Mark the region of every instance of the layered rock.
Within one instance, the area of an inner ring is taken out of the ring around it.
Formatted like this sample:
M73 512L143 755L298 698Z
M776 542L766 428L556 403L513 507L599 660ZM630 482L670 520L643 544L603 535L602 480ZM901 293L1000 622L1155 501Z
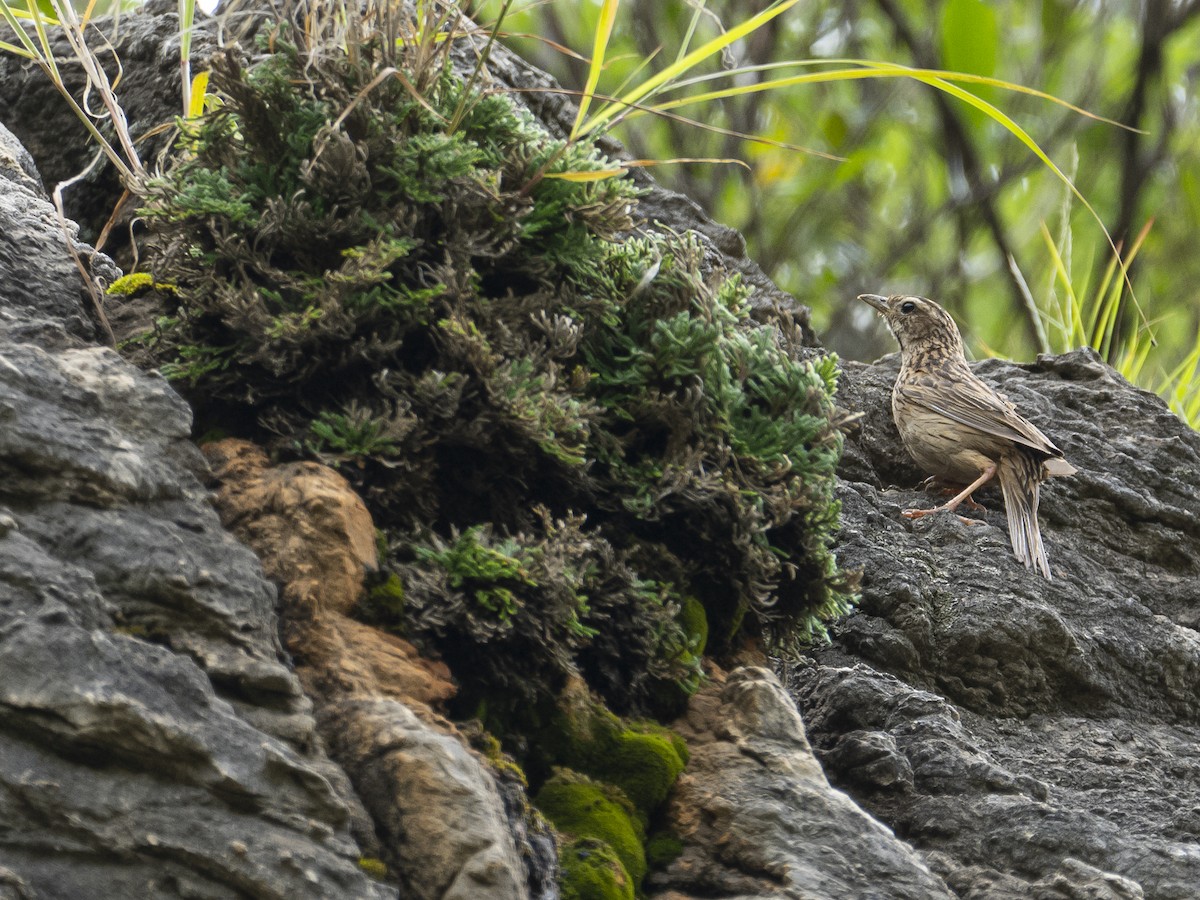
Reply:
M717 895L764 898L889 898L893 900L937 900L954 896L909 847L828 782L810 747L799 714L773 673L763 668L740 668L725 678L719 675L695 697L679 729L688 741L691 761L672 794L669 822L684 842L684 852L664 872L651 876L651 883L663 891L652 895L660 900L679 900Z
M16 142L0 133L0 530L0 850L6 896L49 898L165 897L376 898L395 895L362 872L349 830L351 795L344 777L321 751L309 702L283 656L274 613L275 591L252 553L223 530L198 476L205 464L189 438L190 411L161 378L135 370L113 350L96 346L90 295L53 212ZM99 280L117 274L110 262L71 239L80 263Z
M371 816L359 827L365 844L378 834L377 850L403 885L406 895L425 900L522 900L538 896L538 884L554 875L553 847L529 839L520 814L509 809L497 777L452 724L437 714L435 707L455 692L445 665L421 659L411 644L346 617L363 595L363 575L377 564L371 515L343 477L324 465L303 462L272 466L263 452L246 441L229 439L205 447L218 483L216 501L224 522L259 554L268 573L281 584L287 648L295 660L299 678L314 701L319 728L336 760L344 767Z

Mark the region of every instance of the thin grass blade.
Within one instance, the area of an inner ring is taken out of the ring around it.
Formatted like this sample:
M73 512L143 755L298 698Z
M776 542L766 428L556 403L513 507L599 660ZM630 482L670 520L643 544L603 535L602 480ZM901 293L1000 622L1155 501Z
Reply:
M604 67L608 44L614 27L620 0L604 0L601 7L595 33L592 54L584 90L570 134L573 140L579 133L580 127L584 122Z

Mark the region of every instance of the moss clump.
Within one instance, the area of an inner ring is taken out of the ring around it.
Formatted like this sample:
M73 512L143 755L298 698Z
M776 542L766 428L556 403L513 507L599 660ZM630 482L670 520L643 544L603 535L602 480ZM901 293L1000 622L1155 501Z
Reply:
M609 740L610 757L593 753L591 763L596 775L621 787L643 816L647 818L664 800L686 764L686 755L665 728L651 723L642 723L615 733Z
M174 293L177 289L174 284L167 282L156 282L150 273L142 272L135 272L123 276L114 281L107 289L106 293L111 296L132 297L153 290L164 291Z
M387 878L388 872L386 864L381 860L371 857L360 857L358 861L359 868L372 878L381 881Z
M644 831L627 799L618 790L564 770L547 782L537 794L534 803L560 833L575 838L592 838L609 846L619 861L634 888L640 885L647 868L643 845Z
M372 606L397 610L403 610L405 601L405 591L402 579L393 572L383 572L370 576L366 582L367 594L367 603Z
M647 841L645 847L648 866L652 869L664 869L682 854L684 845L682 841L676 834L664 831L651 835Z
M146 254L155 280L178 285L156 330L127 346L169 376L196 406L197 417L270 442L276 455L316 457L340 468L357 487L389 539L382 566L404 593L372 592L366 615L443 656L464 686L458 713L484 707L500 714L547 703L577 673L621 715L668 711L698 685L700 647L725 652L743 630L785 645L811 637L849 604L853 582L837 570L830 546L839 511L832 491L841 438L832 420L836 360L812 356L785 315L767 324L751 319L750 290L723 270L697 236L633 231L637 191L627 177L572 178L613 168L594 146L555 139L509 98L472 89L452 70L450 33L440 42L390 41L382 23L347 55L339 41L296 47L311 32L280 26L248 66L231 51L214 58L209 90L222 104L185 128L175 163L145 196Z
M581 689L575 687L564 692L557 711L549 726L536 734L539 758L530 761L540 775L553 766L566 767L618 788L632 805L642 826L646 825L665 799L687 762L688 755L685 741L669 729L654 722L622 720Z
M633 900L635 892L633 883L619 858L608 844L598 840L585 838L569 842L559 848L561 900Z

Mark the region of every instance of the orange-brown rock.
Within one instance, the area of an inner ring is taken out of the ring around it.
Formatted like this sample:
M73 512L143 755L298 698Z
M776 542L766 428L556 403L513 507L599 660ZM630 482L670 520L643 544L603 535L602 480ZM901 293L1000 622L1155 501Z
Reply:
M423 659L410 643L347 617L362 595L364 573L377 567L374 525L362 501L339 473L313 462L272 466L265 452L249 442L230 439L203 447L218 484L214 501L225 525L256 551L267 574L280 584L284 639L306 693L313 699L318 730L332 757L344 768L371 821L358 834L364 846L376 848L411 896L419 900L529 899L525 865L514 832L502 790L490 768L451 723L434 711L455 692L446 665Z
M205 445L203 450L219 483L215 498L223 523L257 551L267 575L281 584L285 603L294 612L296 608L347 613L361 598L364 572L378 568L374 523L362 500L341 475L327 466L311 462L296 462L273 466L263 449L245 440L227 439Z
M421 706L437 706L454 696L455 690L446 664L421 658L415 647L409 642L343 616L327 614L303 631L289 636L288 644L297 643L297 674L309 696L379 696L399 699L421 712Z
M203 447L218 484L214 500L224 524L256 551L268 576L280 584L286 645L297 662L297 673L309 695L329 701L350 696L388 697L414 705L419 715L453 695L454 687L445 664L423 659L410 643L350 619L346 615L362 597L364 574L378 567L374 524L363 502L340 473L315 462L296 462L273 466L264 450L246 440L226 439Z

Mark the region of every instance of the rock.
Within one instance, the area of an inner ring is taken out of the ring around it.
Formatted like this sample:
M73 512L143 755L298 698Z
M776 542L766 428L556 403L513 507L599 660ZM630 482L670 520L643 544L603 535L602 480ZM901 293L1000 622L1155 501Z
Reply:
M59 224L55 209L45 195L30 156L10 131L0 125L0 176L5 188L0 195L0 219L6 228L0 239L0 272L4 277L5 296L0 309L0 326L13 340L27 339L43 345L71 343L74 338L90 341L102 333L93 311L96 305L72 255L72 250L96 282L92 289L98 291L121 274L109 259L76 239L76 227L68 221L66 234ZM50 293L39 290L47 283L57 286Z
M198 475L204 463L189 439L190 412L161 378L137 371L111 350L89 344L97 332L88 310L88 293L49 204L6 135L0 135L0 444L0 820L0 893L8 897L67 898L187 897L384 898L395 893L364 875L349 830L347 805L334 786L340 774L320 751L309 703L282 656L274 610L275 594L252 554L222 529ZM94 272L116 272L106 258L75 244Z
M864 571L862 603L835 631L833 644L789 675L816 751L834 782L925 854L931 865L963 897L1140 897L1173 900L1196 896L1200 871L1200 646L1195 589L1200 580L1200 436L1174 417L1157 397L1132 387L1085 349L1023 366L991 360L976 366L980 375L1006 394L1062 448L1080 473L1043 486L1041 521L1055 579L1050 583L1021 567L1010 552L999 491L983 491L986 525L965 528L949 515L908 522L898 510L935 501L907 488L923 478L897 442L888 396L898 366L894 356L871 366L849 364L838 397L842 406L865 415L842 461L840 561Z
M648 881L655 899L715 896L776 897L812 900L840 900L848 897L929 900L954 896L907 845L829 784L809 746L799 714L774 675L762 668L742 668L709 684L693 697L686 717L676 727L688 742L690 760L669 801L668 826L684 840L685 852L662 873L652 873Z
M271 466L265 453L250 442L228 439L204 447L218 483L216 500L223 522L258 553L268 574L280 582L287 647L297 664L297 675L314 701L320 730L334 758L346 769L371 818L357 828L364 842L378 835L378 851L410 896L432 900L473 900L478 897L518 900L545 896L540 884L553 876L553 846L541 847L525 823L524 804L507 795L490 768L434 708L455 693L444 664L423 660L409 643L347 618L363 591L363 574L377 566L373 524L364 504L342 476L326 466L307 462ZM525 859L542 861L527 868Z
M264 450L245 440L229 439L206 445L204 451L219 485L216 500L224 525L257 551L270 578L283 585L284 602L291 615L318 616L324 612L348 613L362 597L364 574L379 568L374 525L365 504L341 475L324 465L305 461L272 467Z
M372 815L389 860L399 871L408 896L421 900L524 900L530 896L526 873L506 817L507 812L494 778L456 736L428 725L408 707L391 699L348 699L322 707L322 732L329 737L331 751L346 769Z

